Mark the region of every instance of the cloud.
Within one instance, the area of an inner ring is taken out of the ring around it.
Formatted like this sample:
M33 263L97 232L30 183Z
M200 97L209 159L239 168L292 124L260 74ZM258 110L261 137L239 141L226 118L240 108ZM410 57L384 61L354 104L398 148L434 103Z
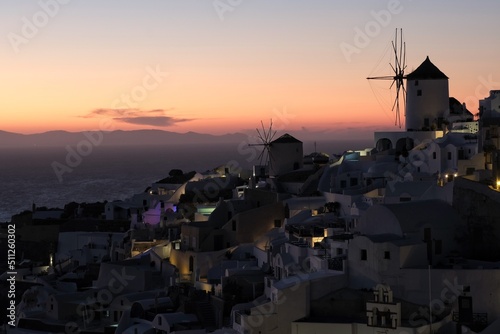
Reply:
M175 125L181 122L191 121L193 119L178 118L167 115L167 112L173 110L173 108L169 109L155 109L151 110L129 109L122 109L100 108L99 109L95 109L85 115L81 116L83 118L96 118L109 117L113 119L114 121L138 125L144 125L160 127L166 127Z
M172 117L166 116L141 116L137 117L125 117L113 118L114 120L126 123L140 125L146 125L163 127L170 126L174 125L180 122L190 121L190 119L180 119Z

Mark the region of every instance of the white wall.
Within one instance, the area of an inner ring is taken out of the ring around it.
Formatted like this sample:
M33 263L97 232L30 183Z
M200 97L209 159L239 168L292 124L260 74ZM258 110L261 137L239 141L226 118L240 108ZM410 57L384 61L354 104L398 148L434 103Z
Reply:
M96 256L98 261L100 261L104 255L111 255L108 247L109 243L109 235L112 234L111 243L117 242L121 242L125 233L121 232L118 233L114 232L87 232L77 231L75 232L63 232L59 233L58 245L58 249L55 257L55 261L67 259L70 254L76 256L80 255L78 259L73 260L86 261L93 261L93 257ZM90 243L94 244L94 248L85 247ZM81 262L80 265L85 264Z
M406 125L405 123L406 129L421 130L424 126L424 119L429 119L429 129L433 122L437 122L437 117L443 117L449 108L449 100L448 79L420 80L408 80L407 82ZM419 90L422 92L421 96L416 95ZM417 81L419 85L415 85Z
M371 288L379 283L384 282L384 277L388 275L392 275L398 271L400 267L399 248L393 244L388 242L384 243L374 243L365 236L360 236L354 238L349 244L349 254L347 263L349 276L349 286L353 288ZM362 250L366 250L367 257L366 260L361 260ZM384 259L386 250L390 252L390 259Z
M437 310L447 301L454 302L461 293L461 285L470 286L470 292L473 298L473 313L488 313L488 321L491 322L500 317L500 304L497 299L500 294L500 269L431 269L431 291L433 307ZM403 290L401 296L399 296L399 291L395 288L395 293L398 292L398 296L406 300L420 304L429 304L428 291L429 273L428 269L402 269L399 276L400 284ZM395 278L390 278L387 283L391 285L395 280Z
M237 330L241 333L259 333L260 330L262 333L287 334L291 332L291 322L303 318L309 314L309 308L310 304L309 295L309 281L301 281L297 277L289 287L281 289L272 288L272 296L274 296L270 302L251 308L250 315L241 315L242 322L240 326L233 322L233 329Z
M271 152L271 160L269 174L272 176L281 175L284 173L294 170L294 164L297 164L297 168L302 168L303 164L303 145L300 141L296 143L273 143L270 148Z

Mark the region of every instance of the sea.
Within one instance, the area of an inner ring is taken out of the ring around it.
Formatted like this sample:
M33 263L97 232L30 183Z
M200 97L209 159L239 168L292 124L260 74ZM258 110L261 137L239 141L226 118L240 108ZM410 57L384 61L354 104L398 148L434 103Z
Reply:
M65 147L40 147L0 149L0 222L10 222L12 215L31 209L34 203L37 207L62 208L68 202L89 203L127 199L134 194L142 192L153 183L167 176L171 169L180 169L186 172L193 170L203 172L228 163L239 166L243 169L251 169L253 164L258 164L261 147L257 146L250 147L239 143L223 143L210 145L196 144L157 145L143 146L97 146L88 154L76 160ZM312 153L316 150L330 155L340 154L346 150L367 148L372 144L369 140L355 140L351 141L304 142L304 154Z

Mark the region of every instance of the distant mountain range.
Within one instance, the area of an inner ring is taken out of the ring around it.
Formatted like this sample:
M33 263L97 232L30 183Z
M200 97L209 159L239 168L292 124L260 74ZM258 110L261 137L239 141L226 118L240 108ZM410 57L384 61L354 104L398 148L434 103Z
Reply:
M107 132L99 131L78 132L56 131L52 131L36 134L22 134L3 131L0 130L0 148L37 147L59 147L69 145L76 145L81 142L86 141L91 142L95 146L104 145L108 146L161 145L200 144L232 143L236 143L248 140L248 136L242 133L238 133L219 135L202 134L194 132L180 133L158 130L139 130L125 131L119 130Z

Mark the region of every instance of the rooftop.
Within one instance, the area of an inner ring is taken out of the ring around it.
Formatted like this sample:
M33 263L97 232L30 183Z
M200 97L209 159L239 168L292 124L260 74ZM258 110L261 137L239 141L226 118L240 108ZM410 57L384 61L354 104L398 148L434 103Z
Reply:
M302 143L302 142L294 137L287 133L285 133L285 134L274 140L270 143Z
M448 77L433 64L430 60L428 56L419 67L406 76L408 80L429 79L448 79Z

